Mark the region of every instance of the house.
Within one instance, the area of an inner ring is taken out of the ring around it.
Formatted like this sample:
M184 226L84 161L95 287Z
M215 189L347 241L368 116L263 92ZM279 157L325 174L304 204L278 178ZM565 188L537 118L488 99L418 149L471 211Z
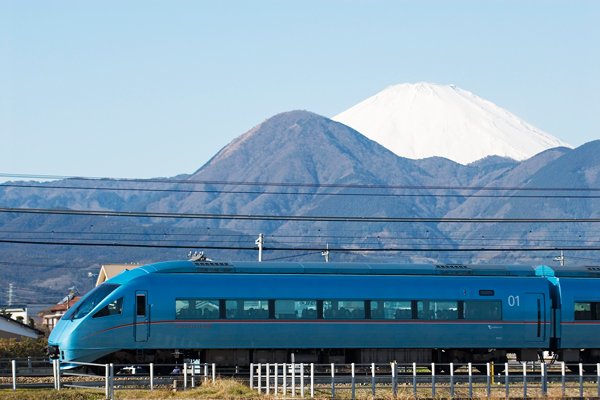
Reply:
M42 317L43 321L43 325L46 325L50 331L52 330L58 321L68 310L72 308L75 303L82 297L80 296L71 299L62 303L58 304L54 306L49 309L41 311L38 316Z
M5 315L0 314L0 339L15 339L18 341L26 337L37 339L39 337L44 335L44 332L38 329L32 327L19 321L13 319Z
M4 310L5 314L11 314L10 318L17 320L21 322L27 323L28 321L27 305L0 305L0 310Z
M129 270L137 268L142 266L146 264L103 264L97 278L96 286L97 286L112 278L125 270Z

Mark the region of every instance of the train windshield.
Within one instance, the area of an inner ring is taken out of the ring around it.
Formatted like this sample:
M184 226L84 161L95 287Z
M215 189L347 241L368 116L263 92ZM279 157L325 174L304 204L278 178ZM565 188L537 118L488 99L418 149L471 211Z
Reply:
M82 318L85 316L91 311L104 299L113 291L121 285L117 284L112 284L104 283L94 289L86 296L79 301L72 310L64 315L61 319L77 319Z

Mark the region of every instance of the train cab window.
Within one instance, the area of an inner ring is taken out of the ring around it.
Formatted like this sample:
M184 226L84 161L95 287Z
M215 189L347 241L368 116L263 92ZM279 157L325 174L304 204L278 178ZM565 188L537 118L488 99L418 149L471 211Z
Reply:
M275 319L317 319L317 300L275 300Z
M323 319L365 319L365 302L362 300L358 301L354 300L323 300Z
M411 301L379 301L371 300L371 319L384 319L389 320L398 319L396 320L405 319L411 319L412 317Z
M463 318L466 320L502 320L502 310L501 301L489 301L469 300L464 302L463 310L464 314Z
M227 319L268 319L269 315L268 300L226 300L226 315Z
M176 299L176 319L193 320L218 319L220 315L219 306L219 300L197 299L187 299L184 298L180 299Z
M92 318L97 318L114 315L118 315L122 314L122 310L123 298L120 298L110 303L104 307L94 314Z
M575 302L575 310L574 320L600 320L600 302Z
M453 320L458 319L458 301L417 301L418 319L441 320Z
M78 301L72 309L72 312L67 312L61 319L77 319L85 317L88 314L103 300L113 291L121 285L117 284L112 284L104 283L98 286L82 299Z

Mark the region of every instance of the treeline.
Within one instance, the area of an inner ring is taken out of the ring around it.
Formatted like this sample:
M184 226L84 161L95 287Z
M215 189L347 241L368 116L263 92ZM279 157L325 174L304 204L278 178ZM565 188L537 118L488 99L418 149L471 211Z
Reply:
M0 359L5 358L13 359L17 358L38 357L46 357L47 340L42 340L38 341L30 338L25 338L18 342L14 339L0 339Z

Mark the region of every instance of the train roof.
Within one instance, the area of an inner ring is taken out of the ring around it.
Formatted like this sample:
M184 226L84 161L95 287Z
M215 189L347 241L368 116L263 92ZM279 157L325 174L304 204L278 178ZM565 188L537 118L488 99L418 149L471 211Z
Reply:
M551 267L545 266L515 265L478 265L456 264L405 264L383 263L336 263L314 262L249 262L245 261L229 262L185 261L174 261L147 265L133 270L136 274L163 273L236 274L327 274L350 275L417 275L484 276L534 276L600 278L600 267L570 266Z

